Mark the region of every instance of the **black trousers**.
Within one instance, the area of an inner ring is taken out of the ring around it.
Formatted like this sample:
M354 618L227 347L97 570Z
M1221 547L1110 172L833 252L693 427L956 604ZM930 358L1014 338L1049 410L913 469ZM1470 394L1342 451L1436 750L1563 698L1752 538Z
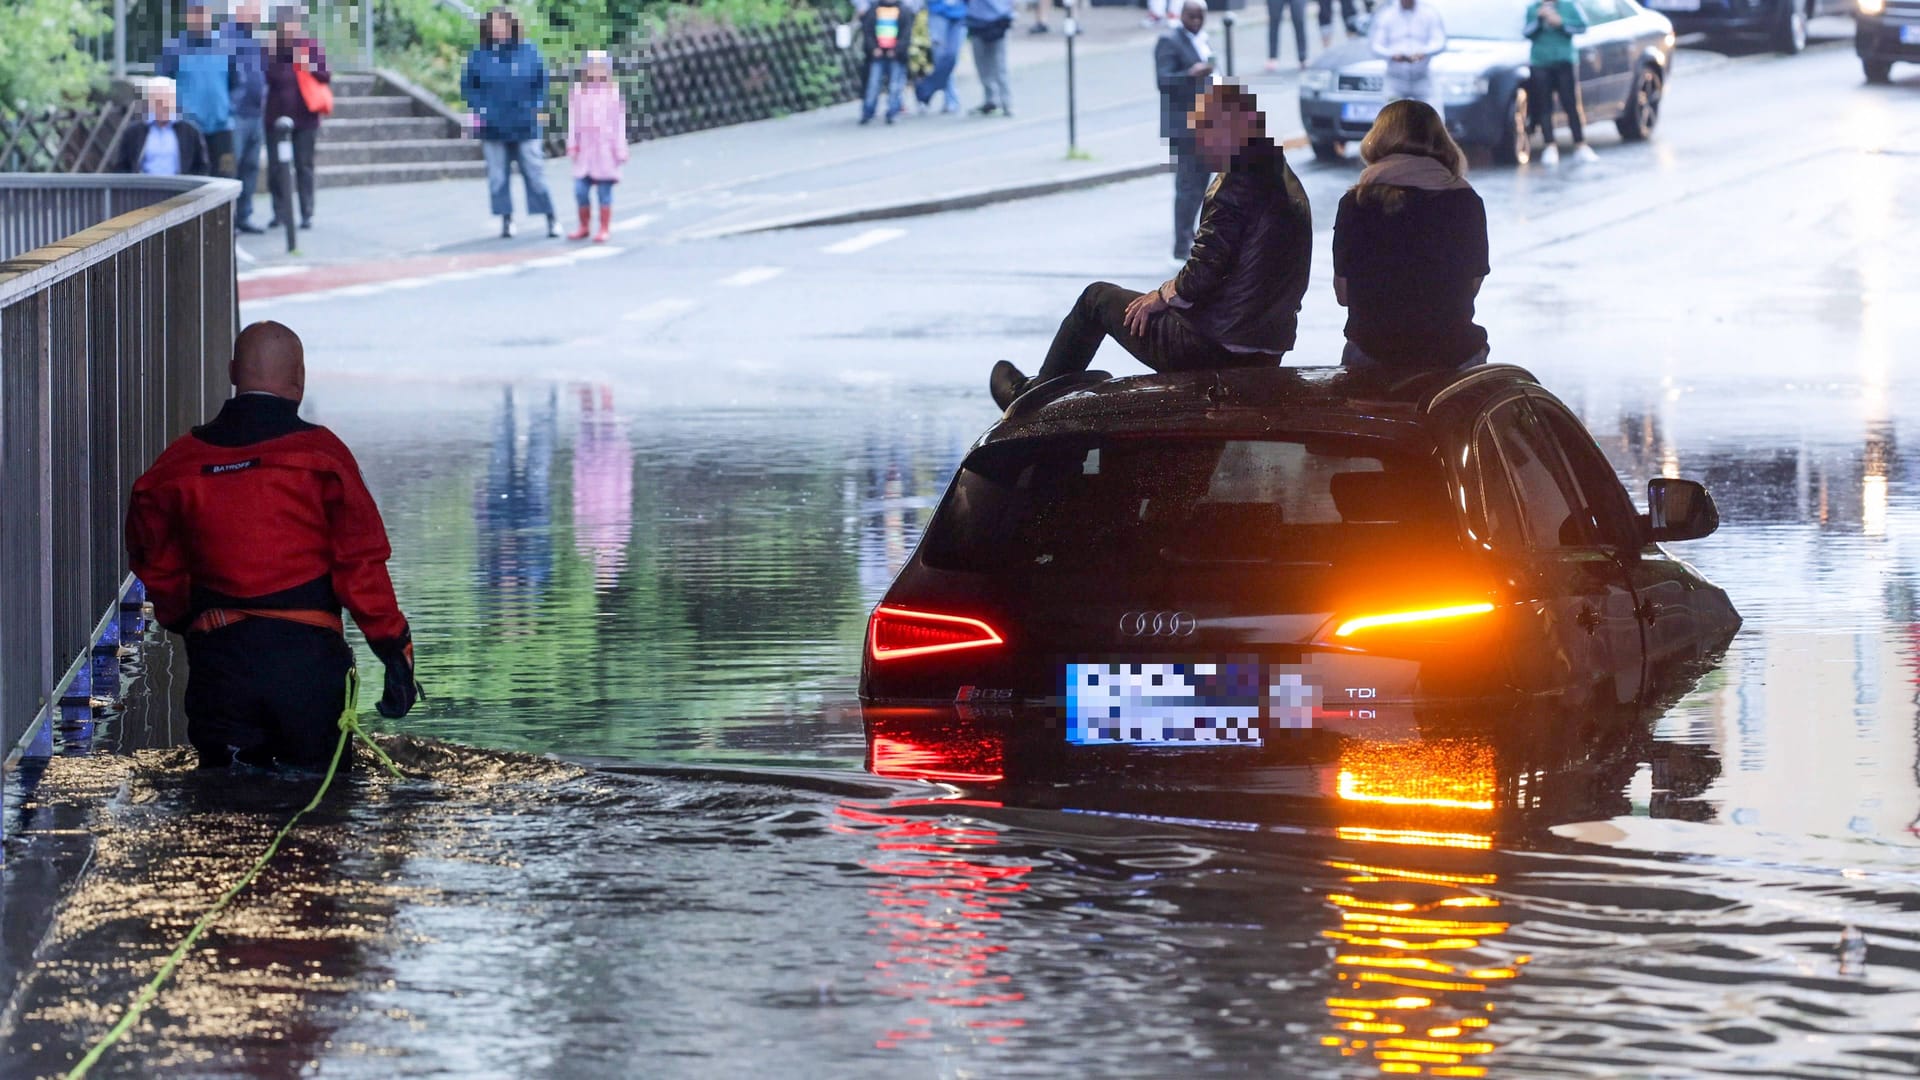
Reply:
M1173 258L1183 261L1188 257L1211 175L1191 138L1171 140L1170 145L1174 170L1174 235Z
M1036 380L1086 371L1104 338L1111 337L1148 368L1160 373L1274 364L1278 358L1233 353L1198 332L1177 310L1164 311L1150 319L1146 336L1136 335L1124 325L1126 306L1143 293L1100 281L1087 287L1058 329Z
M1534 66L1530 79L1529 92L1533 126L1550 142L1554 140L1553 99L1557 94L1562 109L1566 114L1573 139L1577 143L1584 142L1584 125L1577 77L1572 62Z
M226 178L236 178L238 174L235 156L235 139L233 130L205 134L209 161L214 175Z
M345 706L346 678L354 663L351 649L338 632L277 619L251 618L210 632L189 634L186 638L189 674L185 698L189 740L199 753L201 768L219 768L240 762L265 767L277 764L306 768L324 768L331 758L339 736L338 720Z
M301 222L309 221L314 215L314 163L318 128L292 131L293 162ZM266 165L269 170L269 190L276 220L283 220L280 215L285 212L287 194L286 190L285 167L279 162L278 151L282 138L270 125L267 134L267 158Z

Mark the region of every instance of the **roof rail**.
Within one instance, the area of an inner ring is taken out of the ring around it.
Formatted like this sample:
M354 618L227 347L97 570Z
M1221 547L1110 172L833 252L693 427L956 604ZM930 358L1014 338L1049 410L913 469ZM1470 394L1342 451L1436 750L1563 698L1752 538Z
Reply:
M1537 384L1537 379L1527 370L1514 364L1482 364L1466 369L1454 378L1426 394L1419 402L1419 413L1426 414L1460 391L1489 380L1519 376Z

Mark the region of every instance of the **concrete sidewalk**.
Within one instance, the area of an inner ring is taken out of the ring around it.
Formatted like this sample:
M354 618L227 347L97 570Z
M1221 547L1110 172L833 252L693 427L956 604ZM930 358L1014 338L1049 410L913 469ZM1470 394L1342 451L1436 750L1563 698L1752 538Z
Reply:
M1139 8L1088 8L1074 46L1079 154L1068 156L1065 39L1056 13L1051 34L1029 35L1025 13L1009 34L1013 117L922 114L912 107L895 125L857 125L858 103L638 144L617 192L615 245L633 246L953 208L1149 175L1167 166L1151 62L1157 31L1141 28ZM557 256L577 246L544 238L544 221L520 219L520 236L501 241L483 181L458 180L320 191L314 230L300 233L298 255L287 255L280 235L242 237L242 279L289 275L303 269L402 260L425 267ZM1265 6L1240 14L1234 33L1235 71L1257 91L1263 90L1275 137L1284 139L1299 132L1294 73L1263 77ZM574 216L569 163L557 159L547 164L548 183L564 228ZM956 68L956 86L967 109L981 100L969 52ZM1216 13L1208 31L1224 71L1226 27ZM515 181L515 204L524 209L523 192Z

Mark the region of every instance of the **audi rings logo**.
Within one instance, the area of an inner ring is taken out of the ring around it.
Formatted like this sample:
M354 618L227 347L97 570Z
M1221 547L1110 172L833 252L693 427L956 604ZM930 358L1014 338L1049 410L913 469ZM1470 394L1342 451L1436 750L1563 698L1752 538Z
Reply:
M1197 631L1197 619L1193 614L1183 611L1133 611L1122 614L1118 628L1121 636L1131 638L1156 637L1189 637Z

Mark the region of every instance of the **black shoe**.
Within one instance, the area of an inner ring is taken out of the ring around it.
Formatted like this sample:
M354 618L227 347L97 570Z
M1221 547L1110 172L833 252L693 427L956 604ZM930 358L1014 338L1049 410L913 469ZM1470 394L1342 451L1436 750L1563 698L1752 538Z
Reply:
M276 217L270 220L266 227L269 230L278 229L283 226L283 222Z
M551 239L560 237L560 232L557 223L557 217L553 213L546 216L547 228L546 236Z
M973 110L975 115L984 116L992 115L997 109L996 105L989 103L980 106Z
M304 230L312 228L312 218L305 218L300 223L300 228Z
M243 234L254 235L259 235L264 234L265 230L248 222L243 222L235 224L236 231Z
M991 395L996 404L1004 410L1029 386L1032 380L1022 374L1020 370L1009 361L997 361L990 374L989 386Z
M1049 33L1049 26L1043 22L1037 22L1029 28L1028 33L1033 35Z
M500 236L503 240L512 238L514 234L512 220L510 215L502 215L501 220L501 229Z

